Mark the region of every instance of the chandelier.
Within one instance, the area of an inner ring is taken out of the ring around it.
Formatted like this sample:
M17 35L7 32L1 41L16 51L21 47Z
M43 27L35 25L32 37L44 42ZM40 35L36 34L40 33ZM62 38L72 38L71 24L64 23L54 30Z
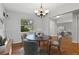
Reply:
M40 7L40 8L34 10L34 11L36 15L42 18L44 16L48 14L49 10L44 8L43 9L42 3Z

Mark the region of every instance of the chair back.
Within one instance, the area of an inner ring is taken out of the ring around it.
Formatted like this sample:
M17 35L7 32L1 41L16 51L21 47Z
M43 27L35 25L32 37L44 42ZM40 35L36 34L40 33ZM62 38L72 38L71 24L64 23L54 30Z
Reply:
M59 45L61 45L62 37L60 34L57 38L57 39L59 43Z
M37 48L38 50L38 46L36 42L24 41L24 54L27 55L34 55L38 54Z

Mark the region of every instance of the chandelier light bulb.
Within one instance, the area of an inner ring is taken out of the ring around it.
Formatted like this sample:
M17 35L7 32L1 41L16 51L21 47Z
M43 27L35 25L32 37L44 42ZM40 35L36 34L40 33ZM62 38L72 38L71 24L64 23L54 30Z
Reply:
M43 15L46 15L46 13L43 13Z
M33 11L36 13L38 13L38 10Z
M45 10L45 13L48 13L49 11L50 10Z
M37 13L37 15L40 15L40 13Z
M60 18L60 16L56 16L56 18Z

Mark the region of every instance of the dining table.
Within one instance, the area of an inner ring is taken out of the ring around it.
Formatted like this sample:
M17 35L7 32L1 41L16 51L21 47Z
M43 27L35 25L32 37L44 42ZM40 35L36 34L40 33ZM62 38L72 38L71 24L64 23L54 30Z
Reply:
M50 55L51 46L51 42L49 36L45 36L43 37L37 37L36 41L38 42L38 46L40 49L41 45L41 43L42 41L44 45L46 41L48 45L48 55Z

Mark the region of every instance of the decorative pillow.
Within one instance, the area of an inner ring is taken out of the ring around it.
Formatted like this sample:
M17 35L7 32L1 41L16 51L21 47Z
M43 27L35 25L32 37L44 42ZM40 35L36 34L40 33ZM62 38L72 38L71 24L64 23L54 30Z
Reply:
M6 45L5 44L5 43L7 39L5 36L4 40L1 35L0 38L0 46Z
M3 40L3 44L4 46L7 39L6 36Z
M57 41L55 41L51 44L58 45L59 45L59 42Z

